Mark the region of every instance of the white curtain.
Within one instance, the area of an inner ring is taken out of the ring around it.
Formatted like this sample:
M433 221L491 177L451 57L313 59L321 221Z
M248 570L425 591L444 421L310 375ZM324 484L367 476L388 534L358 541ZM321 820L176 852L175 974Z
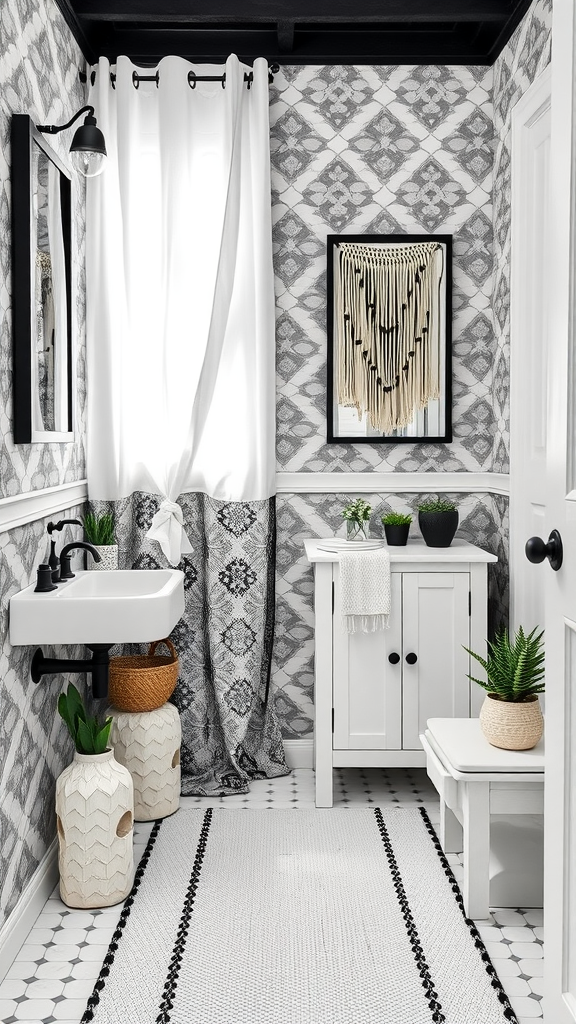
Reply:
M107 142L108 162L102 175L88 180L87 259L88 437L88 486L91 499L118 500L138 491L158 493L164 499L149 531L173 565L190 547L176 500L185 491L199 491L222 501L247 501L267 498L274 494L274 302L272 262L268 98L268 68L265 59L255 60L251 88L244 81L245 68L233 54L223 66L193 65L179 57L165 57L155 69L136 68L126 57L118 57L113 84L108 60L100 59L89 98ZM225 81L189 83L188 74L226 76ZM133 85L133 73L159 78Z

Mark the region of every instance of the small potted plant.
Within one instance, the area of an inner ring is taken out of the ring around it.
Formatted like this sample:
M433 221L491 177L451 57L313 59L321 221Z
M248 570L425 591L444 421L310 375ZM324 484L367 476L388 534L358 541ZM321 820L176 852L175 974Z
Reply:
M523 750L532 748L539 742L543 731L543 719L537 695L545 690L544 675L543 631L537 634L536 629L526 635L521 625L512 641L505 629L501 630L492 642L488 642L488 655L487 660L465 647L469 654L478 661L486 672L487 681L469 675L470 679L488 691L479 715L482 732L491 744L504 749Z
M424 540L428 547L449 547L458 528L458 513L456 505L450 501L439 499L421 503L418 507L418 522Z
M74 761L61 774L56 782L56 804L61 898L68 906L76 908L93 908L113 905L123 900L131 889L133 874L133 783L129 771L115 760L113 751L108 745L112 719L89 715L75 686L71 683L58 699L58 712L66 724L75 745Z
M368 539L370 517L372 512L372 508L367 502L360 498L353 501L349 502L342 511L342 515L346 523L346 537L347 541L364 541Z
M85 539L97 549L101 557L100 563L93 559L89 559L89 568L95 570L113 570L118 568L118 547L115 536L114 516L108 512L96 513L90 510L82 519Z
M382 517L382 522L384 526L386 540L389 546L405 546L407 543L412 516L408 514L390 512Z

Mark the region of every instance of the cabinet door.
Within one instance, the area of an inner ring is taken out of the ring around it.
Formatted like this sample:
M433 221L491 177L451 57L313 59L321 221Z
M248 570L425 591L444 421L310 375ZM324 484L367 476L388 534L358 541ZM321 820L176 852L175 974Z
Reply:
M401 640L402 586L400 573L391 573L391 611L388 629L367 633L347 633L342 621L339 580L339 566L334 564L333 657L334 749L401 749L401 679L402 675ZM397 664L391 664L387 658L394 652L400 656Z
M469 656L462 646L469 646L470 623L469 605L470 573L403 573L403 726L402 745L404 749L420 749L419 734L425 730L427 719L433 717L470 717ZM413 654L418 659L411 664Z

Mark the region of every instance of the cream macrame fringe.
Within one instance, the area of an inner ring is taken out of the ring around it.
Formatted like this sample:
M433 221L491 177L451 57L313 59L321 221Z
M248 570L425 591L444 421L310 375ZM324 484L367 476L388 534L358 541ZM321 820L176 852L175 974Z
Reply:
M440 388L439 373L440 285L443 269L443 251L440 243L430 242L384 247L340 242L339 246L336 297L336 315L338 338L337 379L338 401L340 405L355 408L360 419L366 412L370 427L386 434L410 424L417 410L424 408L429 401L439 398Z

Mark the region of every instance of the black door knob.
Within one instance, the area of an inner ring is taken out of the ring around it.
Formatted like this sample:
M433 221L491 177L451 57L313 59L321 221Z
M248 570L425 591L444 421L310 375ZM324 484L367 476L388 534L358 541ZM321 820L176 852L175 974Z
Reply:
M547 544L539 537L532 537L526 542L525 549L526 556L529 561L533 563L541 563L547 557L553 570L556 571L560 569L563 561L563 549L561 537L557 530L554 530L550 533Z
M392 652L388 657L389 662L394 665L399 663L400 661L400 656L397 652Z
M406 655L406 662L410 665L412 665L416 663L418 659L416 654L414 653L410 653Z

